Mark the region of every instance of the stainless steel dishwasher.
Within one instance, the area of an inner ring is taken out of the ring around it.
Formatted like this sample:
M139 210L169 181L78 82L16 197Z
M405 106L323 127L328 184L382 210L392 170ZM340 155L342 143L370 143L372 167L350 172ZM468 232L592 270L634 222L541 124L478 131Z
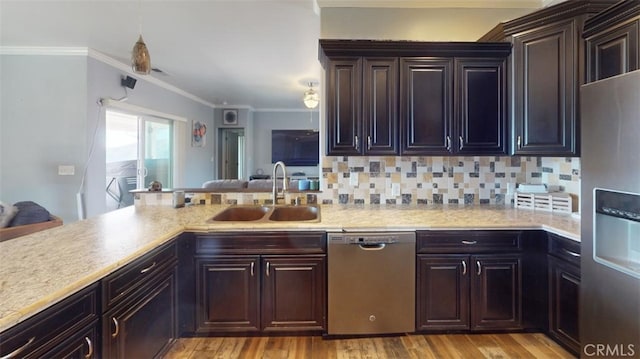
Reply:
M360 232L328 233L328 335L353 335L403 333L415 331L415 232L374 232L370 233Z

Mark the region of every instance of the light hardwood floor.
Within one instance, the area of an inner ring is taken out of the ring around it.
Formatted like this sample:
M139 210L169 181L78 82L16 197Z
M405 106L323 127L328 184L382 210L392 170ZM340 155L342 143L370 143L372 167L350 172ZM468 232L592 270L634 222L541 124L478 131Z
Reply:
M546 358L575 358L571 354L543 334L481 334L411 335L386 337L348 339L324 339L318 336L280 337L227 337L205 338L182 338L175 342L163 359L238 358L317 358L356 359L411 358L422 359L469 358L473 359L484 358L498 359L525 358L541 359Z

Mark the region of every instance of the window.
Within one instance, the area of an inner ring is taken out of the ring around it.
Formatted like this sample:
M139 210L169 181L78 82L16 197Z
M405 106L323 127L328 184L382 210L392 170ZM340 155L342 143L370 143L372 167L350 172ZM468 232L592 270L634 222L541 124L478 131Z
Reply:
M109 210L128 206L133 204L133 196L128 192L134 189L148 188L152 181L159 181L166 188L173 187L174 161L174 121L148 116L141 116L106 110L106 177L107 209Z

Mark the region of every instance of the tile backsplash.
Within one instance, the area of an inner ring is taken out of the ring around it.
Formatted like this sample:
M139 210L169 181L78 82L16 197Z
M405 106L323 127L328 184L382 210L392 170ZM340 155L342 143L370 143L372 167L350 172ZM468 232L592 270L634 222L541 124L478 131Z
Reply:
M580 190L580 163L578 158L521 157L516 156L447 157L368 156L349 157L328 156L322 158L322 190L317 201L327 204L498 204L511 203L515 185L522 183L541 183L560 186L561 190L573 194L577 200Z

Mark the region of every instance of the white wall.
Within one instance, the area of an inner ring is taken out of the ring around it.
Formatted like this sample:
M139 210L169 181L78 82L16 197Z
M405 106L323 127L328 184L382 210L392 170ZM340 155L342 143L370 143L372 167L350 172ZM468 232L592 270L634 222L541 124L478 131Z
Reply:
M87 218L105 212L105 178L104 121L103 110L95 102L101 97L121 98L125 92L119 81L125 72L88 56L2 55L0 59L1 88L0 99L0 200L9 203L31 200L42 205L67 223L77 220L76 194L79 190L83 171L97 124L96 141L85 185L85 197ZM205 105L148 82L137 76L138 80L135 89L129 91L128 103L206 123L213 130L213 109ZM198 187L214 174L211 158L214 147L214 137L210 132L205 147L191 147L189 122L187 131L183 132L185 158L183 178L175 186L184 187ZM75 165L75 176L57 176L57 165Z
M80 175L87 153L87 123L86 88L87 58L83 56L41 56L1 55L0 60L0 147L0 200L10 204L20 201L34 201L68 222L77 218L75 195L80 185ZM75 176L58 176L58 165L75 165Z
M254 167L251 168L250 174L255 174L257 169L261 168L265 174L271 174L272 170L271 151L271 131L274 129L309 129L318 130L318 112L254 112L254 135L252 141L256 149L254 153ZM309 176L319 176L319 166L307 167L309 166L287 166L288 175L295 172L304 172Z
M423 8L322 8L321 17L321 38L330 39L366 39L389 40L440 41L475 41L500 22L510 20L531 12L536 9L479 9Z

